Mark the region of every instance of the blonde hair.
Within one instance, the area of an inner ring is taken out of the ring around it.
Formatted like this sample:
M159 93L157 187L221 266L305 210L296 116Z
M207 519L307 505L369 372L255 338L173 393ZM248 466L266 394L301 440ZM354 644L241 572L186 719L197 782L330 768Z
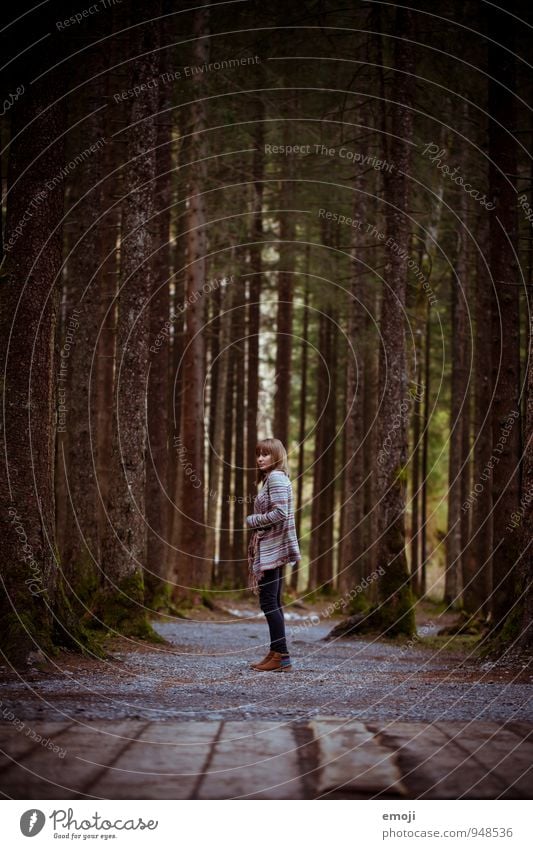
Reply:
M279 439L273 438L268 438L259 441L256 446L256 458L262 450L268 453L272 456L272 463L268 470L268 473L275 469L279 469L289 476L289 470L287 454L286 450L283 444ZM256 481L256 485L263 481L267 473L267 470L257 468Z

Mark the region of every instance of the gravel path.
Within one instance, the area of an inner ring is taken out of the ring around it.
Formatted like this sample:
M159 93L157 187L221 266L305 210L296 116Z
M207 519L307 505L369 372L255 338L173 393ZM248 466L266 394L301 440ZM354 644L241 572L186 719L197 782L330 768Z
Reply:
M221 621L166 620L155 623L156 630L169 641L169 645L141 645L122 639L116 641L112 660L102 662L65 654L44 672L32 671L21 679L5 670L0 687L0 708L14 708L18 717L30 720L111 720L122 719L167 720L308 720L316 716L340 716L363 720L389 720L434 722L444 720L533 721L532 679L525 667L507 668L491 663L481 663L464 655L425 647L421 638L402 645L368 639L323 641L333 622L288 615L288 639L295 666L292 674L282 675L252 671L247 664L265 655L266 624L263 616L241 606L239 617Z

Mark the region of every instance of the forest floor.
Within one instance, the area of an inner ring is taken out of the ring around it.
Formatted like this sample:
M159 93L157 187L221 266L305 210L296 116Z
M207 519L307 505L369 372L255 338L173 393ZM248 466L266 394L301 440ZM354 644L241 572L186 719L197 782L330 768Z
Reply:
M484 798L532 792L533 735L532 665L527 662L486 660L476 655L474 638L437 636L437 631L456 617L431 605L420 606L417 637L399 642L363 637L324 641L338 619L325 615L325 604L286 607L287 634L295 671L283 675L253 671L248 664L266 654L266 621L248 602L231 600L226 611L194 608L187 619L162 617L153 624L167 644L146 644L120 638L112 641L108 660L96 660L65 652L48 664L18 675L3 668L0 683L0 741L5 754L0 791L9 796L35 798L95 795L102 798L144 798L138 793L161 793L163 798L275 798L272 781L279 774L294 777L278 782L282 798L316 798L349 786L351 795L433 795L438 798L457 795L458 765L467 760L471 767L461 772L466 797L473 786ZM276 747L268 757L267 774L259 772L257 790L248 790L251 777L230 745L226 754L242 783L208 777L215 749L223 759L227 737L244 740L244 755L257 764L258 751L269 753L266 732L275 728ZM151 765L155 746L162 758L162 744L182 739L184 734L201 761L180 762L180 783L166 765L151 791L146 787L146 763L141 770L141 750L149 743ZM36 733L71 752L72 773L47 749L28 741ZM440 759L442 776L420 768L450 744L449 761ZM129 778L121 791L120 778L127 773L144 776L137 790ZM298 753L298 762L282 762L290 750ZM372 778L361 786L361 762ZM57 784L55 776L59 766L69 782ZM453 766L455 777L448 790L443 782ZM357 753L356 764L344 761L345 753ZM161 775L175 777L161 789ZM201 792L198 776L209 779Z

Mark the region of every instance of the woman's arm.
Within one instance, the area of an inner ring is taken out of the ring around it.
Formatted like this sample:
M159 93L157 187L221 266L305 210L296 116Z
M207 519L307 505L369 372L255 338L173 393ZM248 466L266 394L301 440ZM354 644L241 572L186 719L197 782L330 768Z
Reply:
M287 518L288 514L288 492L286 475L282 472L278 472L274 471L269 474L268 482L270 501L273 506L271 510L263 514L259 513L249 515L246 520L248 528L257 528L264 527L278 523Z

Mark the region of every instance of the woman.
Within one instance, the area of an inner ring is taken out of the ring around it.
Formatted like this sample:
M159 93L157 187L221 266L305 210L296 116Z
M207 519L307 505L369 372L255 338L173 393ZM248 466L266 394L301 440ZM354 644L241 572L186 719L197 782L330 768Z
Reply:
M279 439L263 439L256 446L257 470L256 483L263 481L263 485L254 502L254 512L246 518L247 527L253 529L248 548L250 587L253 593L259 596L260 606L267 619L270 635L270 651L263 660L251 665L254 670L280 672L291 671L292 665L287 647L281 597L282 589L283 571L286 564L293 566L301 559L294 521L293 495L288 469L287 452Z

